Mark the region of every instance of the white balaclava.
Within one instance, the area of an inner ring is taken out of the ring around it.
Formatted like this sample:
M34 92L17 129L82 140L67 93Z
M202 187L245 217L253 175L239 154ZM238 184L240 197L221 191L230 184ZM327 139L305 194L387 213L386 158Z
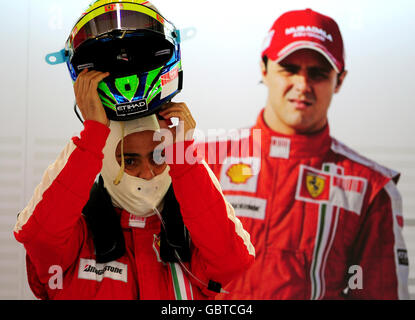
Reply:
M130 134L147 130L154 131L159 131L160 129L156 115L150 116L134 120L122 122L114 121L110 121L110 133L103 151L104 154L103 165L101 172L104 181L104 185L111 197L114 206L124 209L130 213L138 216L145 217L153 215L156 207L158 210L163 203L163 199L169 189L171 182L171 178L169 174L169 166L160 174L148 180L132 176L122 171L116 159L116 149L121 140Z

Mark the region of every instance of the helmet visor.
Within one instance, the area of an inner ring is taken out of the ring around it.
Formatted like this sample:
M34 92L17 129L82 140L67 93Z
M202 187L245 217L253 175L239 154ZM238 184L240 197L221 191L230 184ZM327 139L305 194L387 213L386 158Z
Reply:
M175 53L176 35L174 26L167 21L155 11L145 6L133 3L117 3L110 6L101 6L84 15L77 23L67 42L70 60L77 74L87 67L98 71L109 72L114 76L125 75L136 72L145 72L161 66L168 62Z
M159 14L155 11L143 5L132 3L118 3L110 5L103 5L85 14L77 23L67 41L67 50L72 51L76 51L78 47L88 40L102 37L109 33L117 30L126 32L131 31L143 30L155 32L163 36L173 42L176 37L174 26L166 20Z

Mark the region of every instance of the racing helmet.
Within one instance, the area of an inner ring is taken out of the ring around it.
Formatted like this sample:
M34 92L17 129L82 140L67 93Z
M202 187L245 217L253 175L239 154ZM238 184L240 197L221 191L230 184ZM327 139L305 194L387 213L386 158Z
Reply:
M86 68L103 72L110 72L109 76L98 84L98 93L108 118L117 121L127 121L147 116L156 113L163 104L170 101L182 89L183 77L180 47L180 33L171 22L165 19L149 1L135 0L96 0L82 15L73 28L65 45L65 49L67 56L67 64L72 80L76 81L77 77L82 70Z

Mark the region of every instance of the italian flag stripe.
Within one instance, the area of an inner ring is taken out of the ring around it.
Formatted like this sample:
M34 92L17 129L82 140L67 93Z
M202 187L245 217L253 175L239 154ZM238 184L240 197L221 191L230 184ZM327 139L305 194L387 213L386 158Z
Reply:
M176 300L193 300L193 294L191 284L187 277L184 275L182 269L178 263L171 263L169 264L172 276L173 286L175 293Z
M193 300L193 296L192 287L190 282L187 277L184 277L185 283L186 293L188 300Z
M316 243L315 248L314 256L311 273L312 279L312 295L311 299L314 300L316 299L318 294L319 282L317 278L317 276L318 272L316 272L318 261L319 254L324 227L325 218L327 206L326 204L321 204L323 205L320 205L318 234Z
M174 263L169 263L173 282L173 287L175 292L175 296L176 300L183 300L181 295L179 283L176 270L175 265Z
M331 220L330 232L328 238L329 242L325 249L323 253L323 257L322 266L320 269L320 277L322 285L322 289L320 293L320 296L316 298L318 299L324 297L325 291L325 270L328 254L332 246L332 245L337 228L337 224L339 215L339 208L334 208L334 210L332 210L333 214L333 218Z
M311 286L311 299L313 300L320 299L324 295L325 287L323 270L325 267L325 263L331 243L331 239L334 235L332 234L333 222L332 224L333 216L333 207L329 204L321 204L319 207L319 212L318 227L316 235L315 245L313 255L313 259L310 270ZM323 170L327 172L331 171L329 165L324 165Z

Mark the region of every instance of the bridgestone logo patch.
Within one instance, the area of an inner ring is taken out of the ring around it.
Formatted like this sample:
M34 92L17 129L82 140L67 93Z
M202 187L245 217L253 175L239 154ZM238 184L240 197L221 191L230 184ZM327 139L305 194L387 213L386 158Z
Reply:
M78 278L81 279L92 280L100 282L105 278L109 278L115 280L127 282L127 265L116 261L109 262L104 264L96 263L96 261L92 259L80 259L78 274Z
M235 215L239 217L244 217L256 219L263 220L265 219L266 205L267 200L258 198L246 196L238 196L226 195L227 201L231 203L235 211Z

